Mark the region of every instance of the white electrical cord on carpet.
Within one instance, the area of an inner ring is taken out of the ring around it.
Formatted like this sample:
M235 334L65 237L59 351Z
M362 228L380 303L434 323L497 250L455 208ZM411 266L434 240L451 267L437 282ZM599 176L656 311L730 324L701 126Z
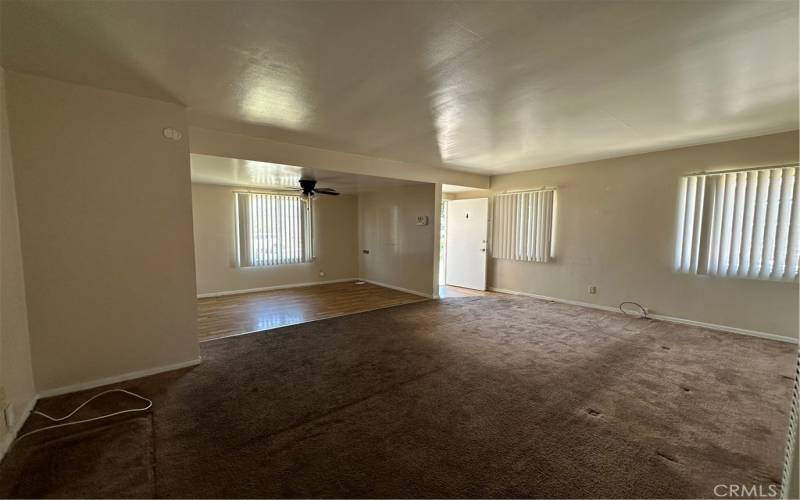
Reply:
M151 400L135 393L122 389L110 389L97 394L87 400L65 416L61 417L53 417L37 410L32 413L41 416L55 422L60 422L70 418L86 405L92 401L103 395L115 392L119 392L130 395L147 403L145 407L132 409L123 410L96 417L48 426L28 432L17 437L16 442L28 436L45 431L57 428L65 427L104 419L127 413L142 412L149 410L154 405Z

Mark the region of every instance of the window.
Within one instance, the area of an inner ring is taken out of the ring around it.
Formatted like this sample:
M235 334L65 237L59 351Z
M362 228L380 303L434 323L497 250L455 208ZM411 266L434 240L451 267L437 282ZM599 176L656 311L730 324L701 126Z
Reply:
M493 222L494 226L493 257L497 258L547 263L552 257L552 242L555 190L539 190L505 194L495 196Z
M703 175L692 175L680 179L677 232L674 267L678 272L781 281L796 281L798 276L798 260L800 256L800 177L796 166Z
M265 266L309 262L312 258L312 222L310 201L303 197L294 195L247 193L236 193L236 219L238 264L243 267Z

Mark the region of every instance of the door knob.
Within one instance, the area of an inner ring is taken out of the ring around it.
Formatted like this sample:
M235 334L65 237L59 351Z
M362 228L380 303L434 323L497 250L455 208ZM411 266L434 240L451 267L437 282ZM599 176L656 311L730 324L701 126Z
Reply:
M487 250L485 249L481 249L482 252L485 252Z

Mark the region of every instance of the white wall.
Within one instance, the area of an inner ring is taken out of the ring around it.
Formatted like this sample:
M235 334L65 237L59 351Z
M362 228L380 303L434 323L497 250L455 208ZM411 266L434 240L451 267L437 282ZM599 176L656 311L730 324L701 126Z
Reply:
M369 254L359 253L359 274L361 278L415 291L428 296L433 296L436 259L435 246L438 241L437 225L433 219L439 216L435 184L418 184L384 189L359 195L359 250L369 250ZM429 216L429 223L425 226L416 226L417 215Z
M541 264L492 259L489 280L493 287L609 306L628 300L637 301L651 308L651 313L798 338L798 284L680 274L672 271L678 180L680 176L698 171L771 165L798 161L798 135L797 131L788 133L518 173L492 177L491 192L557 186L557 214L555 240L556 262ZM588 294L588 285L597 285L597 295Z
M358 201L356 196L346 195L335 197L318 196L315 200L314 236L316 255L315 262L296 264L248 268L240 268L235 265L236 261L234 187L194 183L192 187L195 251L196 255L197 290L199 294L205 294L358 277ZM318 275L321 271L325 273L324 277Z
M41 391L197 360L198 354L196 330L196 299L189 159L184 108L171 104L7 71L7 92L11 143L17 192L35 387ZM184 131L184 139L176 142L161 137L164 126Z
M6 112L5 87L5 75L0 67L0 386L5 394L5 401L0 401L0 408L10 402L17 418L21 422L23 412L33 400L35 395L31 362L25 292L14 178ZM7 429L0 418L0 448L8 444Z

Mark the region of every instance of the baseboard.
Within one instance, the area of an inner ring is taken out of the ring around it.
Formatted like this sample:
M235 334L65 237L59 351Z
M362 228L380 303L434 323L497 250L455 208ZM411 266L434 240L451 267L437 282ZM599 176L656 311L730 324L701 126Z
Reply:
M113 384L170 371L197 365L201 363L201 358L199 358L193 360L136 371L114 376L76 384L40 391L38 395L39 399L90 389L97 387Z
M499 288L489 287L490 291L507 294L525 296L544 300L590 308L619 313L619 309L615 307L601 305L552 297L548 296Z
M354 281L359 278L348 278L310 282L279 285L255 288L217 292L198 294L196 298L207 298L243 294L267 291L285 289L302 287L325 284L347 282Z
M739 328L725 325L721 325L656 314L649 314L650 318L663 321L690 326L696 326L712 330L756 337L788 343L797 344L799 339L763 332ZM613 312L620 313L619 308L590 303L575 301L518 291L490 287L489 289L495 292L526 296L550 301Z
M35 394L28 402L23 409L20 415L18 415L13 429L9 430L0 443L0 460L2 460L14 441L33 410L39 397Z
M423 297L430 299L434 299L438 297L431 294L426 294L421 292L392 285L368 279L363 278L359 278L359 280L379 286L411 294Z
M648 316L658 320L691 326L695 326L702 327L707 329L756 337L788 343L794 344L798 344L798 339L764 332L739 328L730 326L707 323L675 317L652 314Z
M10 448L19 432L27 420L36 404L39 399L80 391L139 378L160 373L193 366L200 364L202 359L198 358L194 360L157 367L149 369L132 372L120 375L72 385L41 391L28 402L21 413L17 418L14 428L9 431L0 442L0 461L4 457L6 453Z

